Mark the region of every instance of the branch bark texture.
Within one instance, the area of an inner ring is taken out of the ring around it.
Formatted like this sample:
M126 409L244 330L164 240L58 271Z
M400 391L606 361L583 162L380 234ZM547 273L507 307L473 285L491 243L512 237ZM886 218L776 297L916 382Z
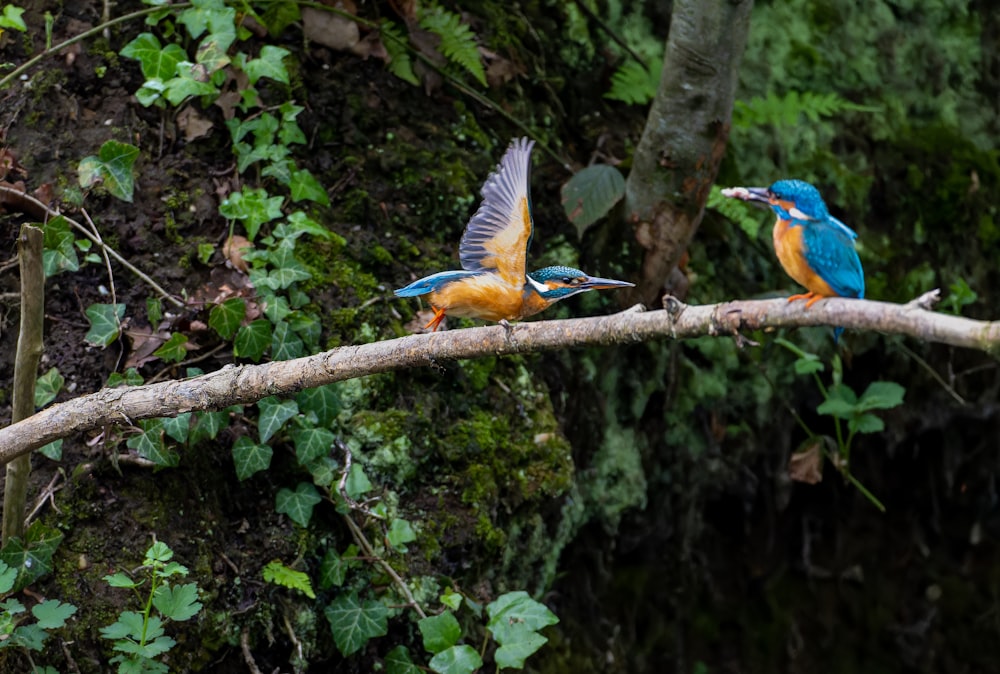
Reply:
M18 253L20 269L21 291L20 325L15 357L12 403L12 421L17 422L31 417L35 410L34 398L37 374L43 348L44 298L43 233L40 228L25 224L21 229L18 241ZM26 495L31 468L30 454L24 453L7 463L3 501L2 528L2 539L4 544L12 537L22 537L24 529Z
M646 249L641 275L630 297L632 301L651 305L658 299L672 270L676 267L700 223L711 186L714 182L728 140L739 65L747 40L752 0L677 0L673 7L661 78L626 184L625 214L637 225L637 240Z
M929 308L937 298L937 290L905 305L863 300L834 298L823 300L806 311L803 302L790 303L783 299L727 302L713 305L690 306L668 297L663 310L643 311L639 307L604 317L522 323L508 329L500 325L416 335L356 346L342 347L309 357L256 365L231 366L194 378L133 387L106 389L49 407L31 417L0 430L0 462L8 462L54 440L79 432L114 424L130 424L141 419L175 416L184 412L220 409L237 404L249 404L271 395L287 395L308 388L373 374L492 355L539 352L576 347L634 343L664 338L681 339L703 336L740 336L744 331L824 325L908 335L914 338L980 350L1000 358L1000 321L987 322L931 312Z

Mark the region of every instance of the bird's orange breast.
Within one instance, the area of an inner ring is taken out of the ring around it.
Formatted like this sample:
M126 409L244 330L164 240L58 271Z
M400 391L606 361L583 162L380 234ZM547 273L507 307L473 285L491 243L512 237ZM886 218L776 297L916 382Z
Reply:
M779 218L774 225L773 234L773 240L775 251L780 263L788 275L811 292L827 297L834 297L838 294L812 269L806 260L802 236L803 230L801 226L791 226L790 221Z
M432 306L443 309L450 315L483 319L492 321L507 320L517 320L540 310L525 312L529 307L524 300L523 287L515 287L505 282L499 274L489 273L467 278L449 284L430 294L429 299Z

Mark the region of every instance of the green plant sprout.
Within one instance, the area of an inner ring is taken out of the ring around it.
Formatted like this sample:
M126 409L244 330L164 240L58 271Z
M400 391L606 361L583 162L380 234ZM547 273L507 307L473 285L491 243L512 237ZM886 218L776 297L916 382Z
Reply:
M789 341L778 337L776 343L798 356L794 366L796 374L812 376L824 400L817 408L817 413L834 417L835 441L836 453L831 456L822 440L797 417L799 423L813 442L820 440L819 446L842 475L884 513L886 507L853 476L850 470L850 455L853 441L857 433L867 434L881 432L885 427L883 420L871 412L895 408L903 403L905 388L897 382L873 381L860 396L842 381L842 365L839 355L834 355L832 362L832 385L826 388L818 374L825 370L825 366L816 354L808 353ZM846 437L841 421L846 421L847 430Z
M141 612L123 611L116 622L100 630L103 638L114 640L113 648L121 654L111 659L110 663L118 663L118 674L164 674L169 671L167 665L155 659L172 649L177 643L164 633L164 620L187 621L203 608L198 599L198 587L196 583L172 586L168 579L174 576L186 576L189 569L171 560L174 553L164 542L156 542L146 551L143 564L139 569L145 577L135 581L130 575L120 572L103 577L111 586L132 589L142 606ZM139 592L148 579L149 583L148 593Z

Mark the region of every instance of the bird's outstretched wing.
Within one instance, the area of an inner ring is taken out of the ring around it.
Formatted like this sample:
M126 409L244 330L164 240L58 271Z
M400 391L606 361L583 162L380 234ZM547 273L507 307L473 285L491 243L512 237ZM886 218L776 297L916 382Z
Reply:
M804 227L803 236L804 252L806 260L812 269L841 297L864 298L865 282L860 260L855 249L853 239L847 232L854 233L845 226L821 221L813 221Z
M495 170L487 179L482 189L483 200L478 210L467 225L460 244L460 258L463 269L470 271L495 271L510 285L520 289L525 282L527 250L533 231L529 191L530 157L534 141L522 138L513 141Z

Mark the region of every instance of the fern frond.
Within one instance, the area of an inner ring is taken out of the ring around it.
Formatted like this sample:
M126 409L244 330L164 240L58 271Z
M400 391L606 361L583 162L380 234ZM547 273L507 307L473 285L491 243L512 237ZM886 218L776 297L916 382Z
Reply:
M712 185L706 206L716 211L739 226L751 240L756 239L762 224L761 217L753 217L753 211L749 209L740 201L722 196L720 188L716 185Z
M810 122L817 122L824 118L833 116L848 111L877 112L879 107L856 104L833 93L821 94L810 92L791 91L783 96L771 92L765 97L755 96L747 102L737 101L734 106L733 123L734 127L747 128L760 125L787 126L795 126L803 114Z
M461 22L460 15L438 7L424 12L420 17L419 22L421 27L441 37L440 51L449 61L458 65L474 76L481 85L486 86L486 78L478 47L475 41L475 36L468 25Z
M655 97L659 83L663 63L656 61L661 65L649 70L632 59L622 64L612 76L612 82L610 90L604 94L605 98L622 101L627 104L634 104L643 105L648 103Z
M379 28L383 36L382 42L389 57L386 67L394 75L405 81L414 85L419 85L419 80L413 71L411 58L406 48L406 40L403 36L400 28L390 21L384 21Z

